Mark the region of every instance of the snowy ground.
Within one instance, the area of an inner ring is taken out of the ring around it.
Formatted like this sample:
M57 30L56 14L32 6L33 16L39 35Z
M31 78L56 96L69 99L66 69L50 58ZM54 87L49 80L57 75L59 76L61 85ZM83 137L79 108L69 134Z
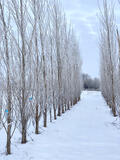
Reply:
M48 128L43 130L42 134L37 136L32 134L33 141L29 141L27 144L23 145L18 143L18 141L12 143L12 156L5 156L0 150L0 160L120 160L120 131L118 123L115 118L113 118L108 107L105 103L102 97L100 92L83 92L81 101L69 111L66 113L55 122L49 124Z

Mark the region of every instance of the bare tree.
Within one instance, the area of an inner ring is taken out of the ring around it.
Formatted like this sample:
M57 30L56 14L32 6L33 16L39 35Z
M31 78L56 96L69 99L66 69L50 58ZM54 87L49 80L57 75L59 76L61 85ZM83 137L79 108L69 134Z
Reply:
M109 5L107 4L107 0L104 0L103 3L103 13L100 9L100 14L101 32L101 37L100 41L101 41L100 49L102 54L101 59L101 78L102 82L101 84L103 85L102 88L104 90L103 88L105 87L107 90L103 92L105 99L107 96L107 101L112 109L113 115L116 116L116 110L115 93L115 64L116 58L115 60L116 52L116 47L115 30L114 7L115 6L111 4ZM107 84L107 88L104 86L105 84L106 82ZM107 74L104 76L102 75ZM104 41L104 45L103 43ZM103 67L104 65L104 69ZM106 95L105 93L106 91ZM103 80L104 79L106 80Z
M28 128L31 122L35 122L35 133L39 135L39 123L42 116L43 120L43 126L47 128L48 114L52 123L53 117L56 121L57 115L59 116L70 108L79 101L82 88L81 77L81 63L80 53L77 40L74 32L71 26L68 25L64 12L59 1L60 0L16 0L6 1L0 0L0 30L2 34L0 38L0 55L1 59L0 66L1 86L0 95L2 95L0 98L0 119L3 127L4 127L7 134L7 154L11 154L11 139L17 127L21 133L21 143L27 143L27 136Z

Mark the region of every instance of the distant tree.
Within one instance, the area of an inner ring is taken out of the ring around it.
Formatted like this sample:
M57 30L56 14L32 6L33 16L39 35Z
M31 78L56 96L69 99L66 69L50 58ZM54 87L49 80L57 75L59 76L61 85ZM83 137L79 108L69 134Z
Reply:
M88 74L84 74L82 75L83 77L83 85L84 89L93 90L99 90L100 88L100 80L97 78L92 79Z

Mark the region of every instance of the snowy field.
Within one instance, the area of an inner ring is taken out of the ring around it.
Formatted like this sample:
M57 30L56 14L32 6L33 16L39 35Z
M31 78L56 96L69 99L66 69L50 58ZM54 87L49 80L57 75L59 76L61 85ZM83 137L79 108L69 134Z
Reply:
M0 146L0 160L120 160L120 136L119 121L113 118L109 109L106 105L102 97L100 92L94 92L83 92L82 96L81 101L70 110L57 120L50 124L47 129L42 128L42 133L37 136L31 133L28 143L24 145L20 144L19 135L13 138L12 145L12 155L8 156L5 156L4 149L5 146ZM4 144L4 134L0 142Z

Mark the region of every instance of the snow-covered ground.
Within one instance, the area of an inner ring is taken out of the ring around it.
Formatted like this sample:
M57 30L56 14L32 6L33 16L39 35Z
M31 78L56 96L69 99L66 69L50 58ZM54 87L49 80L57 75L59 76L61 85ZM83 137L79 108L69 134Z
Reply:
M47 129L43 129L42 134L38 135L30 134L34 141L29 141L26 145L19 144L17 140L12 142L12 155L8 156L5 156L4 153L1 153L1 147L0 150L0 160L120 160L120 131L118 123L119 123L111 114L109 109L102 97L100 92L94 92L83 92L82 96L81 101L70 110L57 120L50 124Z

